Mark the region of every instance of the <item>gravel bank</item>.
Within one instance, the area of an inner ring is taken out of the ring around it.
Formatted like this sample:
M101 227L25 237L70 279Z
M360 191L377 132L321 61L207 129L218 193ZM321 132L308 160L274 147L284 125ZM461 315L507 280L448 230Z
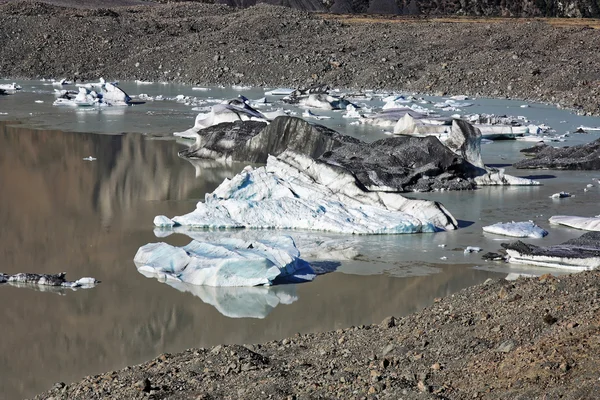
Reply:
M161 399L232 399L245 398L302 399L323 398L358 399L369 398L392 399L536 399L593 399L600 389L597 365L600 361L600 272L586 272L559 278L549 275L512 281L500 280L469 288L447 298L440 299L421 312L401 319L388 318L379 325L354 327L333 332L302 335L262 344L218 346L208 349L191 349L175 355L165 354L143 364L96 376L90 376L75 384L57 383L54 388L35 399L92 399L96 398Z
M201 85L234 84L295 87L317 83L326 83L345 88L397 89L409 91L527 99L559 104L585 112L600 114L600 51L600 36L597 30L584 27L555 27L540 21L486 21L482 23L452 23L429 20L407 20L384 23L363 19L336 19L275 6L261 5L241 10L211 4L177 3L107 9L69 9L36 2L11 2L1 6L0 38L3 48L0 64L0 76L16 78L74 78L94 80L101 76L110 79L132 80L177 81Z

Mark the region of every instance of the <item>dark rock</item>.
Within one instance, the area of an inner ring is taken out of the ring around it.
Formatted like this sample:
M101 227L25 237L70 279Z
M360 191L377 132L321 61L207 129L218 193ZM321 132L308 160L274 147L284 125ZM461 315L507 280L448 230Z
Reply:
M151 384L149 379L147 378L146 378L139 381L134 384L135 388L142 392L150 392L151 388Z
M544 322L549 325L552 325L558 321L558 319L550 314L548 313L549 314L545 314L543 318Z
M600 138L590 143L569 147L557 148L546 146L538 152L534 158L517 162L513 166L520 169L531 168L556 169L575 170L596 170L600 169Z
M389 316L382 321L380 325L383 328L392 328L392 327L396 326L397 321L395 317L391 316Z

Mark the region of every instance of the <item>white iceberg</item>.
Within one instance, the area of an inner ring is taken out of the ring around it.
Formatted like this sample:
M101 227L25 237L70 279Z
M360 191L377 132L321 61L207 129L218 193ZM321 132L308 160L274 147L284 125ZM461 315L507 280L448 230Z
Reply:
M531 221L527 221L525 222L497 223L492 225L482 227L484 232L507 236L526 238L524 237L533 238L542 238L549 233L535 224Z
M318 93L320 94L309 94L308 96L300 98L298 105L309 108L316 108L328 110L341 110L345 109L351 103L347 100L339 97Z
M287 88L279 88L264 92L265 95L280 96L287 96L291 94L295 91L295 89Z
M262 121L266 122L268 120L265 115L249 106L246 97L240 96L240 98L227 101L226 103L213 105L209 113L203 114L198 114L195 120L194 127L182 132L175 132L174 136L189 138L194 139L198 138L198 132L202 129L222 123L226 122L245 121L253 120L254 121Z
M110 82L106 82L102 88L102 99L106 102L110 103L112 105L128 105L131 100L130 96L121 89Z
M562 225L578 229L590 231L600 231L600 217L587 217L569 216L560 215L556 216L552 216L549 220L550 223L556 225Z
M197 209L188 214L172 218L173 224L201 228L266 228L315 230L357 234L390 234L432 232L456 228L457 222L442 205L432 201L408 199L397 193L364 191L357 185L355 177L345 169L314 160L307 156L287 150L277 158L269 156L266 166L255 169L248 167L230 180L226 179L214 192L205 196L205 201L197 204Z
M183 282L188 284L220 287L269 285L277 283L310 281L315 278L315 273L307 262L302 260L292 238L288 236L275 236L265 240L247 241L235 238L222 238L212 243L193 241L183 248L176 247L163 243L151 243L140 247L134 258L138 270L147 276L152 275L163 281Z
M8 84L0 84L0 90L9 91L13 92L14 91L21 90L22 88L21 86L15 83L12 83Z

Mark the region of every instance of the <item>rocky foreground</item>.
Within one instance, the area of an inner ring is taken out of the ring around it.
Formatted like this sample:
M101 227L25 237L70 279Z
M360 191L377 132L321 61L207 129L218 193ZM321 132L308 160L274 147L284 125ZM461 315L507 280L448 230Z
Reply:
M369 398L392 399L473 399L594 399L600 389L598 366L600 359L600 272L585 272L566 277L543 276L512 281L491 281L462 291L447 298L437 299L435 303L421 312L404 318L388 318L379 325L354 327L333 332L309 334L261 344L217 346L209 349L191 349L175 355L165 354L143 364L96 376L87 377L80 382L68 385L57 383L52 390L35 399L144 399L254 399Z
M237 84L296 87L324 82L342 88L394 89L420 92L518 98L555 103L584 112L599 114L600 78L597 67L600 62L600 36L597 31L581 24L570 27L557 27L537 20L483 20L475 22L443 22L432 20L390 20L325 16L264 4L240 10L220 5L193 3L175 3L105 9L69 9L39 2L13 1L0 5L2 54L0 58L0 76L15 78L65 78L83 80L99 79L173 81L202 85Z

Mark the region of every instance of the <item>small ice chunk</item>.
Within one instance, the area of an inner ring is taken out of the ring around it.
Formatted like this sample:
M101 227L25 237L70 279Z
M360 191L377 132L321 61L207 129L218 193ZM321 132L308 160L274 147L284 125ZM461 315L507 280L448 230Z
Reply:
M572 195L571 194L567 192L561 191L562 192L552 194L550 197L550 198L555 199L572 197Z
M93 161L97 160L97 158L90 156L83 158L83 160L88 161Z
M90 277L84 277L75 281L76 286L87 287L92 287L99 283L99 281L94 278Z
M514 237L542 238L548 234L548 232L538 226L531 221L524 222L498 223L491 225L482 227L484 232Z
M481 252L482 250L481 248L473 246L466 246L468 247L464 249L464 254L474 253Z
M173 221L169 218L163 215L159 215L154 218L153 222L155 226L160 227L171 227L175 226L175 222Z
M550 223L556 225L562 225L578 229L586 230L591 231L600 231L600 216L591 217L587 217L571 216L557 215L559 216L552 216L549 220Z
M35 103L42 104L40 103L44 103L44 101L42 100L35 100Z

